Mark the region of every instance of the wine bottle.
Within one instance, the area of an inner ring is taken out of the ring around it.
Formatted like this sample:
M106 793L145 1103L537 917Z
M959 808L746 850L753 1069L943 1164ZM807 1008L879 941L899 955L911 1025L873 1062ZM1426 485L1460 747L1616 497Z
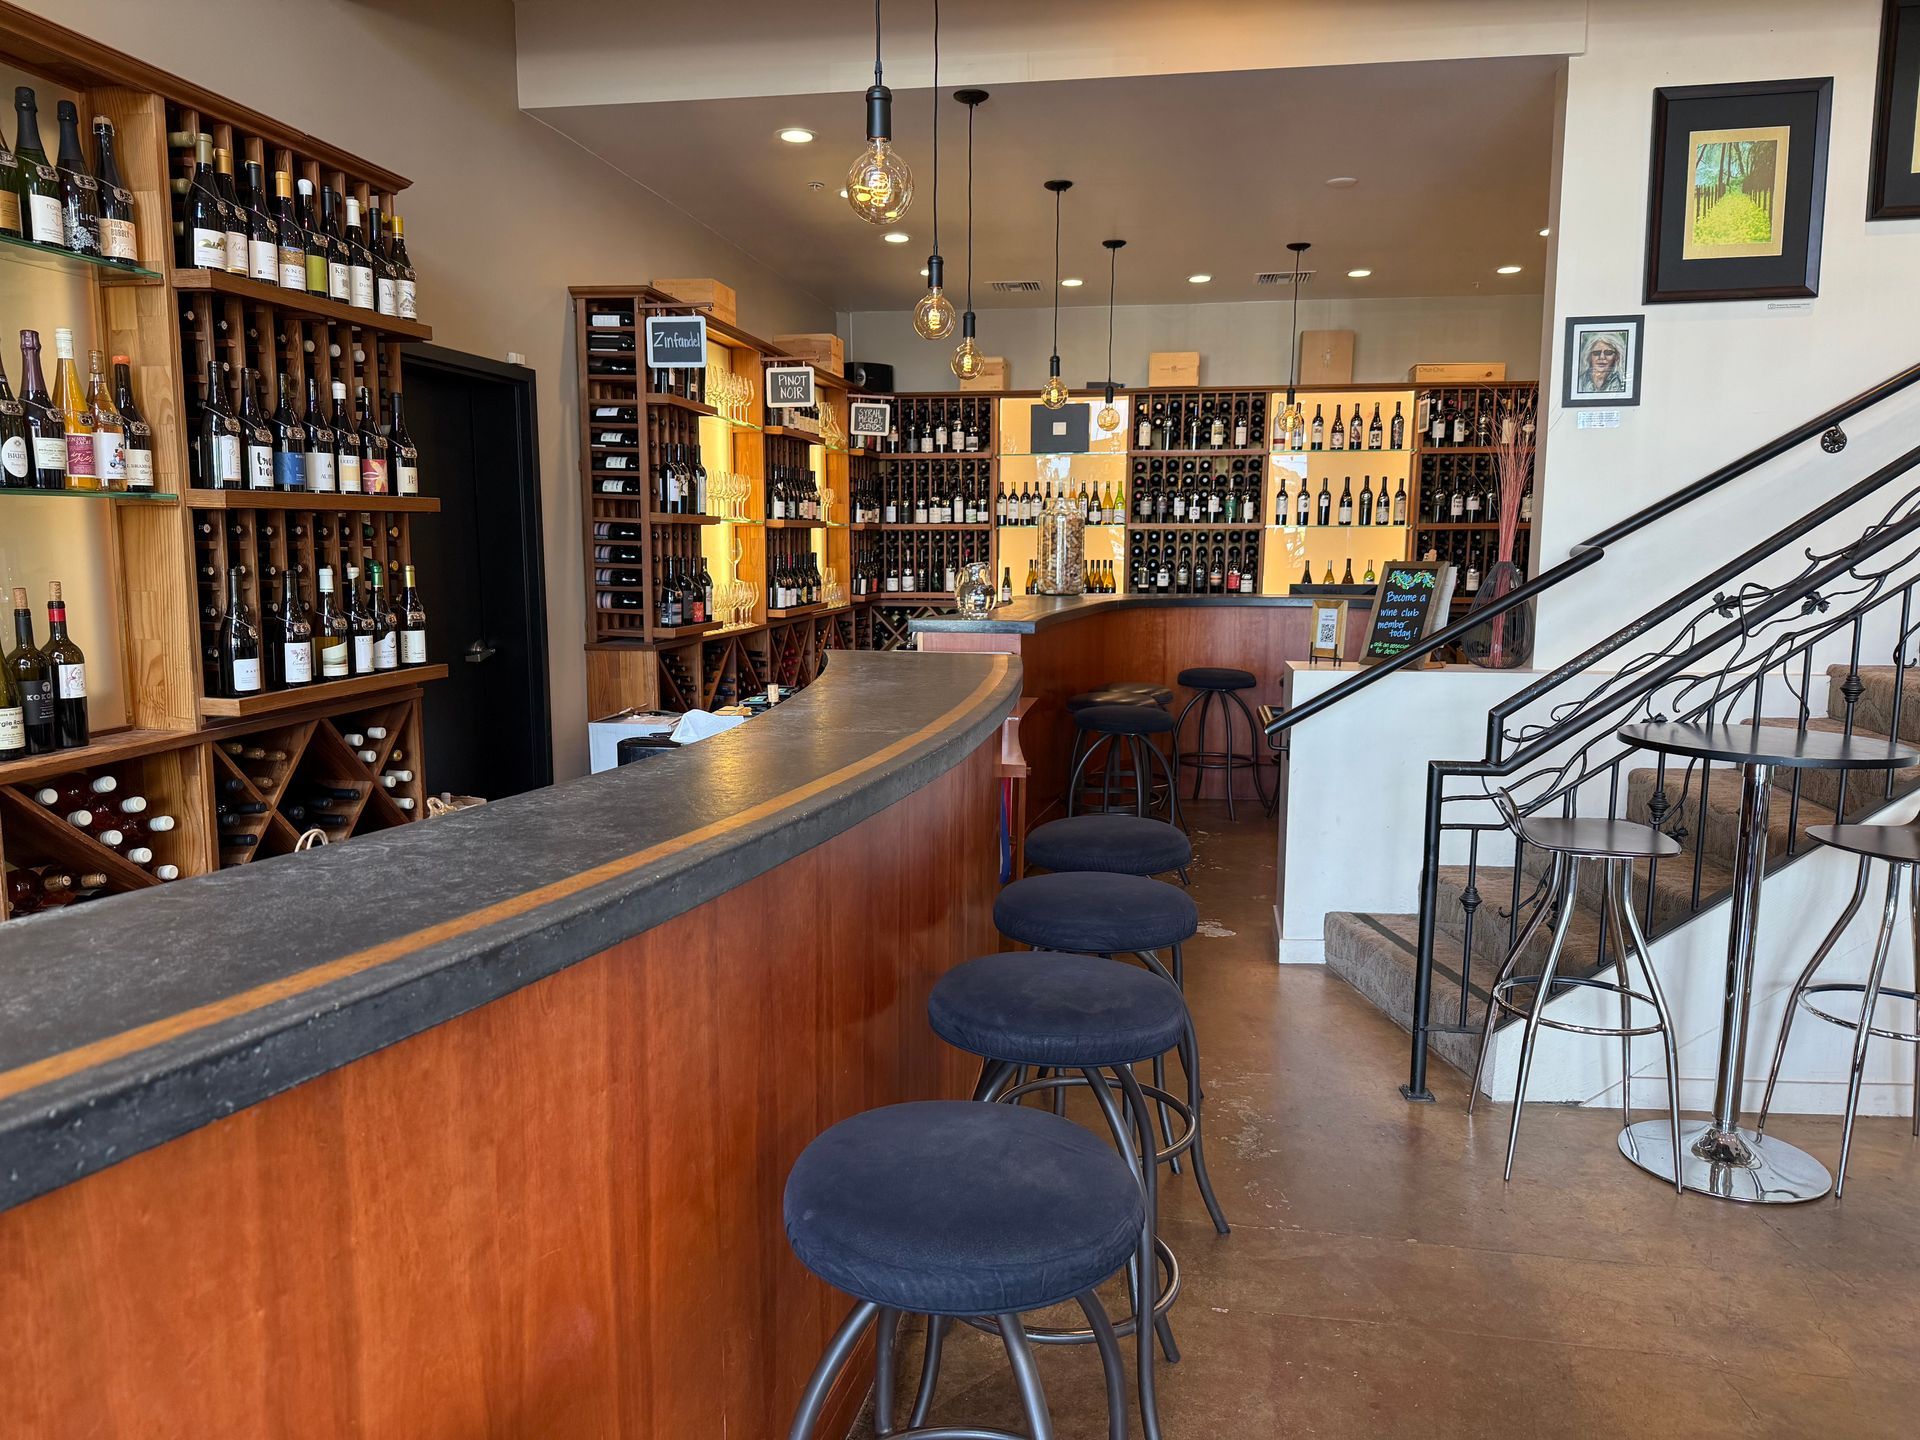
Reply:
M419 494L418 469L418 453L405 426L401 393L396 390L388 396L388 406L391 422L387 435L394 495L414 496Z
M273 434L264 414L258 392L258 372L247 367L243 372L239 421L240 441L244 455L245 486L252 491L275 489Z
M389 448L387 440L379 431L378 418L368 387L362 384L358 389L359 432L358 436L359 480L362 491L369 495L385 495L389 493Z
M371 310L375 308L373 259L365 243L360 224L360 208L356 198L349 195L346 199L346 231L345 238L349 284L349 303L356 307Z
M397 275L388 253L383 222L383 209L380 195L370 195L367 213L367 225L370 232L369 243L372 258L377 312L382 315L397 316Z
M399 665L395 615L387 600L383 585L383 570L379 562L370 562L369 569L368 609L372 622L372 664L375 672L394 671Z
M245 212L239 200L233 173L231 152L225 147L215 146L213 151L215 190L222 203L223 247L223 268L229 273L246 276L249 266L249 239Z
M65 440L66 489L94 491L103 489L96 465L93 438L94 426L76 366L72 331L59 327L55 330L56 374L54 379L53 402L59 411Z
M351 298L346 246L341 227L340 209L335 192L331 186L323 186L322 191L322 226L325 236L328 265L328 297L345 304Z
M333 493L337 490L335 453L336 439L320 401L317 377L310 371L306 377L307 405L302 422L305 434L305 483L307 489L320 493Z
M426 615L417 590L415 566L406 563L402 568L403 584L398 604L400 664L411 666L427 664ZM696 618L704 621L704 610Z
M24 403L14 397L6 377L4 366L0 364L0 489L31 489L36 484L31 440Z
M225 207L219 192L214 168L212 138L202 131L195 139L196 169L184 203L183 244L182 262L190 268L221 270L226 268Z
M60 581L51 581L49 585L48 615L49 623L49 642L45 652L54 679L54 716L57 747L63 749L80 747L89 744L86 664L83 652L67 633L67 616Z
M87 166L79 138L77 109L73 102L62 100L56 105L59 129L57 176L59 181L65 247L78 254L98 257L101 249L98 183Z
M245 488L239 420L226 405L219 361L209 361L202 402L197 440L197 466L199 483L205 488L231 490Z
M28 753L24 695L14 675L12 664L0 665L0 763L24 758Z
M64 425L60 411L47 391L40 365L41 342L38 332L24 329L21 334L22 363L22 401L33 452L35 488L53 490L65 489L67 452Z
M290 376L283 373L280 379L279 403L269 420L272 442L272 457L275 489L282 491L304 491L308 489L306 466L308 443L305 427L295 413L289 388Z
M66 249L66 233L60 176L50 163L38 130L37 97L31 86L18 86L15 93L17 124L15 154L26 238L38 244Z
M133 195L122 180L117 163L114 126L105 116L94 116L92 123L96 153L94 174L98 199L100 253L104 258L130 266L139 264Z
M350 661L351 672L355 677L374 673L373 648L375 626L369 610L363 605L358 583L359 573L357 566L347 565L345 572L346 580L343 590L343 616L351 642Z
M291 574L283 571L280 577L281 589L279 599L267 619L265 643L267 663L267 687L275 690L304 687L313 681L312 629Z
M4 136L0 136L0 234L22 237L20 163L16 154L6 143Z
M113 408L119 415L123 431L125 488L131 492L152 492L155 488L155 476L152 429L138 407L132 390L129 356L116 354L112 359L114 374ZM0 396L4 391L4 378L0 376Z
M337 475L338 491L343 494L362 494L358 423L349 408L344 381L334 380L331 384L333 403L332 422L336 441Z
M35 642L32 613L26 588L12 587L16 641L15 649L5 657L5 668L20 697L27 753L49 753L59 748L54 710L55 684L51 662Z
M99 479L101 490L124 493L128 488L127 443L126 424L108 389L102 352L90 349L85 404L93 426L92 447L94 470Z
M261 663L261 639L244 596L242 566L231 566L228 570L228 605L222 620L219 641L219 680L221 692L230 699L260 693L263 686Z
M306 260L303 236L293 196L293 181L288 171L276 170L274 176L274 219L276 227L276 247L273 283L284 289L303 292L306 287Z
M328 246L320 231L312 181L302 178L297 181L297 215L303 253L304 287L307 294L324 297L328 292Z
M397 313L400 318L412 320L417 318L415 275L404 240L402 217L395 214L389 217L392 239L389 258L395 274Z
M323 680L345 679L351 674L351 637L346 620L337 605L334 587L334 574L331 566L320 566L317 571L318 603L312 622L312 642L318 658L319 678Z
M270 198L266 192L263 167L260 162L249 160L243 166L246 183L244 202L245 221L248 233L248 274L251 279L269 285L279 284L280 244L279 224L270 208Z

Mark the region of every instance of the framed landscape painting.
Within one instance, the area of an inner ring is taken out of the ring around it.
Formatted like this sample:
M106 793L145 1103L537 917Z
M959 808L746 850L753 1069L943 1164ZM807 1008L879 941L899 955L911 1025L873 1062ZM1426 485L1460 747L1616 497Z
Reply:
M1645 292L1646 303L1812 297L1817 295L1832 89L1829 77L1744 84L1659 88L1655 94Z
M1874 117L1868 220L1920 218L1920 0L1884 0L1883 16Z

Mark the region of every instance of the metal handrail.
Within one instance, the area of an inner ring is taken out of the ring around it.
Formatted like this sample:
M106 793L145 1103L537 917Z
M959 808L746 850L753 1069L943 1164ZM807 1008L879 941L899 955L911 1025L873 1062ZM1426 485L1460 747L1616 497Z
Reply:
M1485 625L1488 621L1527 602L1601 560L1610 544L1633 534L1717 490L1818 435L1825 435L1844 421L1920 381L1920 363L1907 368L1789 430L1695 482L1639 510L1570 548L1568 559L1484 607L1455 620L1393 658L1373 666L1279 715L1264 730L1271 738ZM1520 693L1530 698L1593 661L1644 633L1647 624L1661 617L1656 613L1628 625ZM1815 527L1826 514L1845 507L1836 501L1822 506L1755 549L1761 554ZM1669 615L1697 595L1683 594L1667 602ZM1490 737L1505 716L1490 716ZM1702 584L1709 588L1719 580L1710 578Z

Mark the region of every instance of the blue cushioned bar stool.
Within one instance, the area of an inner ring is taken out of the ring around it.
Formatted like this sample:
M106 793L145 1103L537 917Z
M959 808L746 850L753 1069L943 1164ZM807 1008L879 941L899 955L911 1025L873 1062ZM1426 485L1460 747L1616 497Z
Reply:
M1152 705L1164 710L1170 706L1174 693L1170 688L1145 682L1119 682L1076 695L1065 703L1071 717L1090 707L1108 705ZM1074 742L1068 765L1070 773L1078 768L1089 741L1089 731L1076 725Z
M1113 811L1116 780L1123 786L1130 778L1134 792L1133 813L1146 817L1153 792L1164 783L1171 820L1180 823L1175 764L1154 742L1154 737L1167 736L1171 745L1176 728L1172 715L1154 705L1134 703L1089 705L1071 714L1078 731L1075 748L1078 758L1071 772L1066 798L1069 816L1078 808L1083 777L1094 757L1104 754L1100 784L1101 812ZM1121 777L1114 760L1123 746L1128 759L1127 775ZM1150 765L1158 768L1158 776L1151 775Z
M1093 814L1050 821L1028 832L1024 855L1029 866L1050 871L1092 871L1154 876L1177 870L1183 877L1194 856L1191 841L1181 828L1155 819L1115 814Z
M1226 790L1230 817L1234 817L1233 779L1235 770L1252 769L1257 792L1264 807L1267 795L1263 764L1255 755L1255 719L1238 692L1254 688L1257 682L1252 672L1230 667L1192 667L1179 672L1178 685L1195 692L1180 713L1177 731L1184 735L1188 716L1198 707L1197 731L1192 748L1175 741L1184 763L1195 767L1194 798L1198 798L1205 770L1226 771ZM1208 718L1217 706L1224 731L1223 749L1208 749ZM1246 748L1244 753L1235 748L1234 709L1246 722Z
M1102 1138L1069 1120L1038 1110L958 1100L901 1104L853 1116L816 1137L793 1165L784 1196L785 1227L794 1253L811 1272L857 1300L809 1380L789 1433L790 1440L812 1440L827 1395L869 1325L876 1327L875 1434L895 1440L1052 1440L1054 1431L1021 1315L1072 1300L1080 1304L1103 1361L1111 1440L1127 1437L1123 1366L1115 1332L1094 1290L1136 1258L1146 1215L1142 1188L1127 1162ZM987 1319L1002 1337L1026 1418L1026 1436L971 1426L926 1426L938 1364L935 1340L906 1430L894 1426L894 1360L900 1319L907 1314L927 1316L931 1338L945 1318Z
M1191 897L1179 887L1156 879L1115 873L1064 872L1026 877L1003 888L995 900L994 921L1003 936L1034 949L1106 956L1133 955L1158 975L1184 988L1183 943L1198 931L1198 911ZM1179 1051L1187 1081L1187 1104L1196 1120L1190 1150L1195 1179L1217 1231L1225 1235L1230 1229L1213 1191L1204 1156L1200 1117L1202 1095L1196 1034L1189 1014ZM1166 1090L1164 1056L1153 1057L1154 1086ZM1161 1108L1162 1132L1173 1135L1170 1114ZM1170 969L1156 954L1162 948L1171 952Z
M1051 1091L1058 1100L1067 1087L1086 1087L1097 1102L1114 1143L1139 1178L1145 1207L1139 1250L1131 1269L1132 1312L1115 1330L1137 1338L1139 1403L1148 1440L1159 1437L1153 1378L1153 1335L1157 1331L1171 1361L1179 1358L1165 1314L1180 1289L1177 1261L1157 1236L1157 1170L1191 1145L1198 1135L1197 1118L1184 1102L1160 1089L1140 1086L1132 1067L1179 1047L1189 1024L1184 999L1170 980L1093 956L1040 952L1016 952L976 958L950 971L935 985L927 1005L931 1027L945 1040L984 1062L975 1099L1016 1103L1028 1093ZM1147 1094L1180 1113L1185 1128L1162 1149L1155 1138ZM1099 1338L1092 1329L1028 1328L1028 1338L1043 1343L1084 1343ZM930 1331L926 1374L937 1369L939 1338ZM1044 1078L1017 1081L1027 1066L1048 1071ZM1153 1325L1141 1326L1139 1316L1152 1314Z

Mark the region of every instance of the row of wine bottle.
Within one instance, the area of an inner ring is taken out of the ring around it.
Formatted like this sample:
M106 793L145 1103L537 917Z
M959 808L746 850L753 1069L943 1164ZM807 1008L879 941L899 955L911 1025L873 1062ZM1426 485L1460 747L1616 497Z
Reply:
M16 400L0 365L0 488L15 489L151 492L155 487L153 433L134 398L129 356L113 355L113 383L109 389L100 350L89 350L88 374L83 386L71 329L55 329L56 371L51 392L44 382L40 360L41 338L36 330L21 330L22 392Z
M68 825L136 865L160 873L157 864L150 842L177 829L174 816L153 813L145 796L121 793L117 777L101 775L93 777L72 776L51 781L32 792L36 802L62 819ZM177 871L159 878L173 879Z
M390 418L384 428L368 386L358 386L358 405L348 405L345 382L333 380L331 413L321 399L316 375L307 375L305 410L296 410L291 377L282 373L278 407L268 413L260 396L260 371L244 369L237 412L227 402L219 361L210 361L202 392L190 461L190 483L197 488L411 496L419 494L419 455L405 424L401 394L396 390L387 397Z
M36 92L29 86L18 86L15 93L16 143L11 151L0 140L0 231L38 244L131 267L139 263L133 194L121 179L115 154L113 125L104 117L94 116L95 157L90 167L82 150L76 105L66 100L58 103L59 138L56 164L50 163L40 135Z
M89 744L86 660L81 648L69 637L61 582L51 582L48 602L49 640L44 650L36 644L31 607L24 587L12 588L16 644L0 665L0 762Z
M217 625L217 636L208 659L209 679L215 693L232 698L427 664L426 617L412 564L402 566L403 582L397 606L387 600L382 565L372 562L365 596L357 594L357 567L348 566L344 600L336 596L333 568L325 565L317 570L318 605L310 614L291 575L282 571L279 596L271 604L262 624L256 622L245 594L245 568L229 567L227 606Z

